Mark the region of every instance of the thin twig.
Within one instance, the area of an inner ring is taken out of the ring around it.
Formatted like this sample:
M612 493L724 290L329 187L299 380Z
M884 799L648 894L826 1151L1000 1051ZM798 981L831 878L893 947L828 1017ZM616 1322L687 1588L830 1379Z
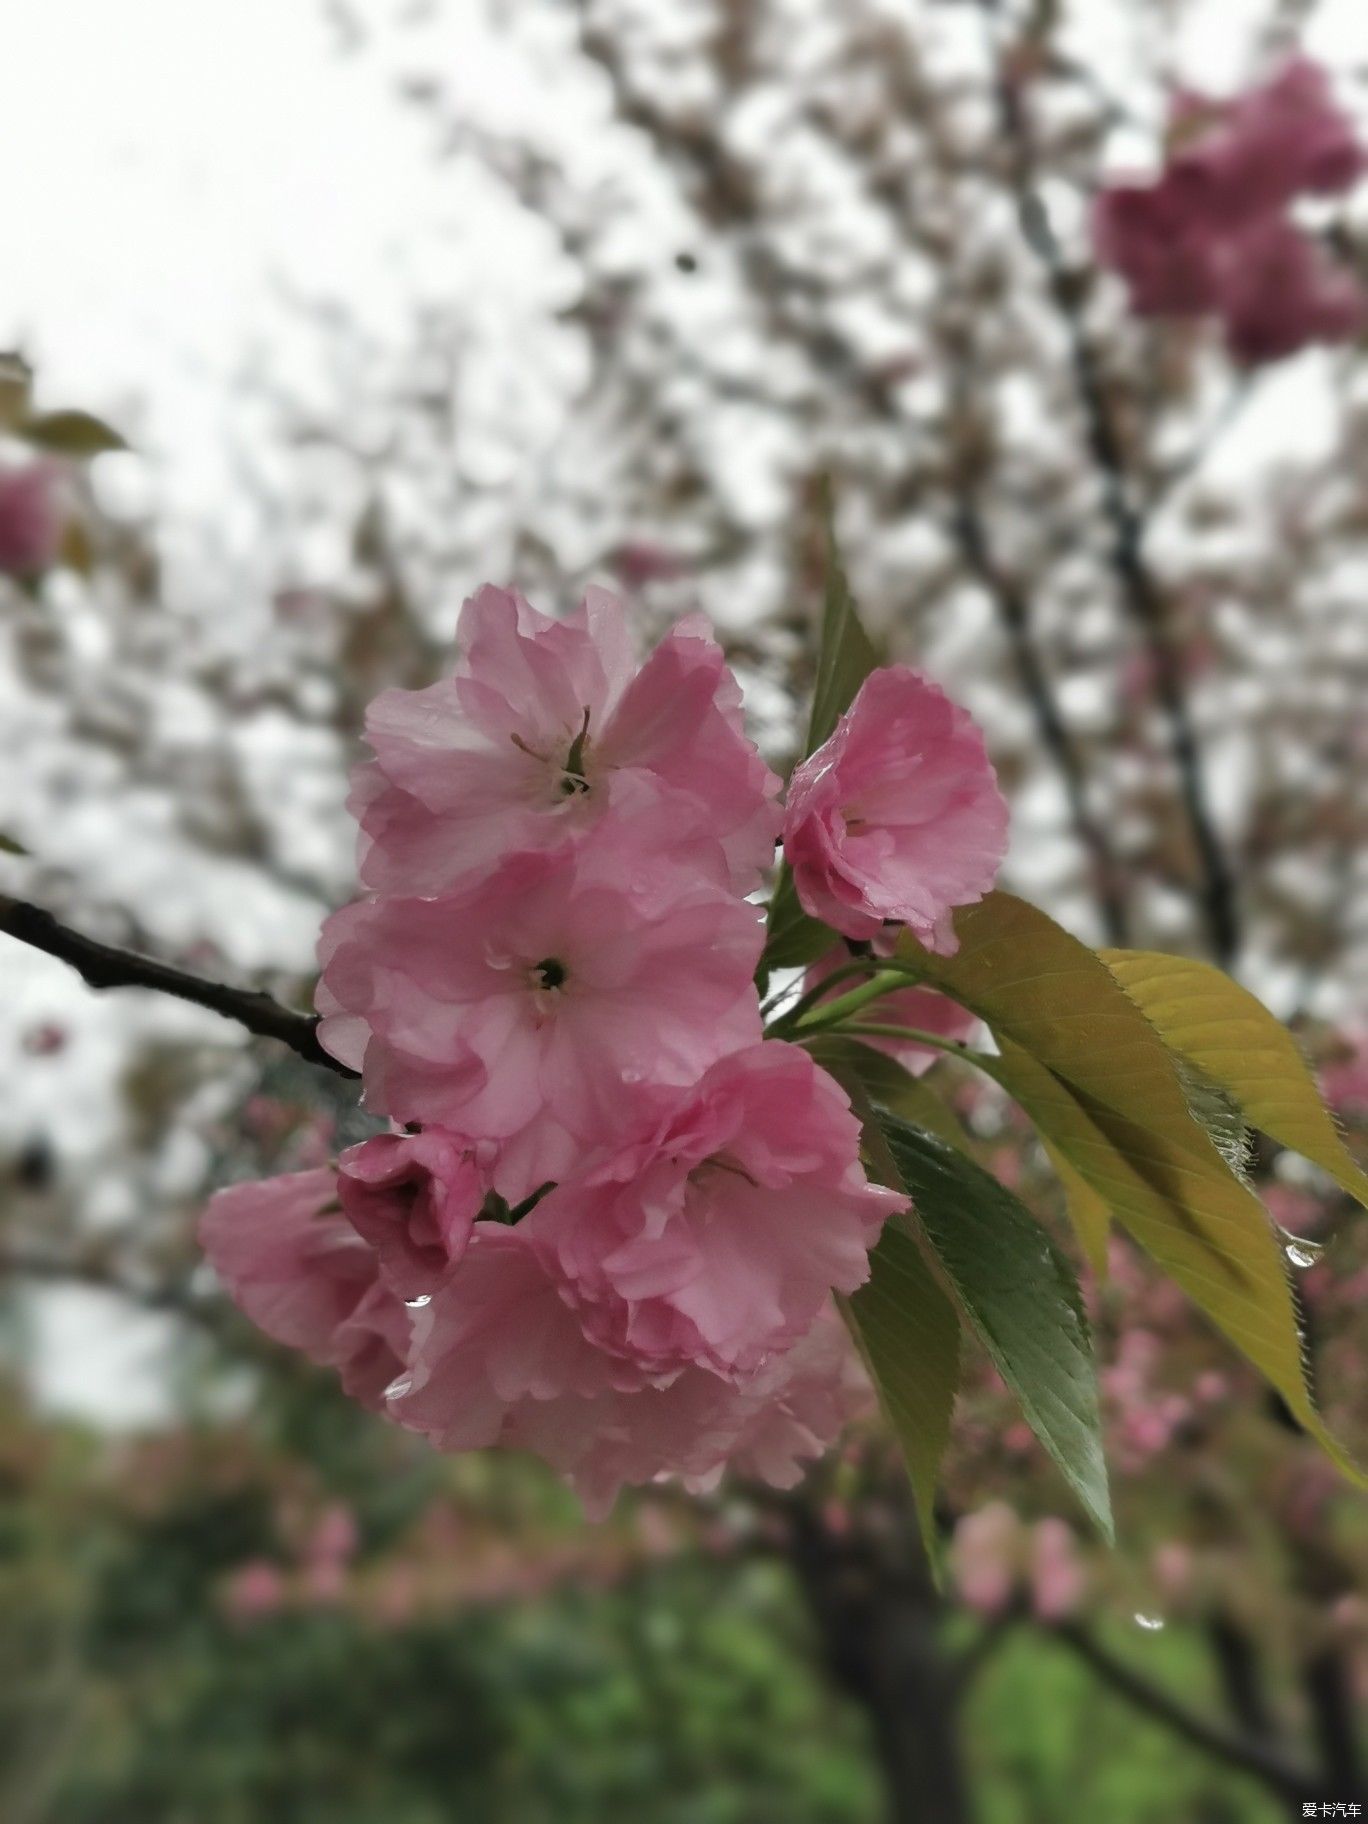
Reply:
M1126 457L1112 415L1098 360L1083 324L1081 276L1071 269L1037 188L1031 130L1019 86L999 57L995 87L1002 137L1010 153L1008 172L1023 238L1037 259L1066 336L1071 373L1084 420L1087 443L1101 483L1103 509L1109 529L1111 566L1123 601L1136 622L1150 658L1158 700L1165 719L1182 801L1202 875L1200 893L1212 954L1224 968L1234 962L1239 942L1236 888L1210 808L1199 744L1184 692L1180 656L1169 627L1166 603L1144 551L1144 521L1134 502ZM991 35L995 0L984 0Z
M1180 1701L1105 1648L1085 1629L1076 1623L1062 1623L1050 1628L1051 1637L1060 1641L1119 1695L1207 1754L1253 1776L1281 1796L1299 1801L1320 1787L1315 1768L1298 1766L1259 1740L1234 1734L1188 1710Z
M223 1330L224 1309L215 1302L197 1298L178 1284L143 1285L127 1280L99 1262L68 1259L17 1249L0 1250L0 1278L15 1277L56 1284L78 1285L107 1292L153 1313L183 1318L217 1335Z
M97 941L67 927L46 910L25 901L0 896L0 931L73 967L92 990L139 988L163 993L207 1009L233 1021L254 1034L284 1043L307 1062L353 1079L357 1074L325 1051L317 1037L318 1019L286 1008L266 994L218 983L134 952Z
M1008 640L1021 689L1033 711L1039 735L1061 778L1076 838L1088 856L1103 927L1110 945L1125 945L1129 940L1128 918L1114 856L1102 826L1089 805L1084 771L1032 633L1027 600L1017 584L997 563L976 500L963 488L953 505L953 527L962 555L993 603Z

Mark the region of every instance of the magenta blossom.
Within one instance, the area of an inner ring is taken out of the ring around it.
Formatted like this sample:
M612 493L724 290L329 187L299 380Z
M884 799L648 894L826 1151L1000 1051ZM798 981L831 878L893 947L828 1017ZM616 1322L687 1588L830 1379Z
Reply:
M899 665L872 672L828 741L795 770L788 793L783 842L799 898L807 913L854 940L879 937L888 923L906 924L923 945L947 955L957 947L951 917L954 908L975 902L991 889L1005 850L1009 816L980 732L972 718L918 671Z
M468 1145L436 1129L418 1133L377 1135L345 1151L339 1160L337 1189L343 1212L357 1233L376 1250L380 1279L404 1300L425 1296L463 1253L488 1188Z
M232 1186L215 1194L199 1223L200 1241L221 1282L239 1308L268 1336L339 1372L345 1392L366 1406L378 1407L408 1348L408 1315L401 1301L378 1281L378 1255L352 1228L337 1208L337 1181L333 1171L321 1169Z
M616 1148L605 1160L552 1191L524 1225L592 1343L658 1379L695 1364L732 1379L744 1378L805 1334L833 1290L849 1294L869 1276L868 1255L888 1214L907 1205L904 1195L869 1183L859 1161L860 1126L843 1091L804 1050L770 1041L723 1058L690 1090L658 1098L659 1113L644 1137Z
M0 573L20 577L31 576L49 567L57 553L63 526L57 500L58 474L52 463L36 461L19 468L0 469Z
M1161 174L1149 182L1113 182L1100 192L1093 217L1098 257L1126 280L1133 308L1143 316L1217 316L1232 354L1249 365L1279 359L1310 343L1343 341L1359 333L1368 308L1361 288L1287 212L1297 196L1338 194L1352 187L1368 163L1352 124L1335 104L1323 71L1304 58L1290 60L1268 81L1227 104L1184 94L1175 103L1171 153Z
M778 832L777 781L743 731L740 691L701 616L680 622L637 671L624 609L606 590L590 588L579 610L561 622L543 616L512 591L485 586L465 603L458 630L462 656L455 675L420 691L387 690L370 706L365 731L376 758L357 770L350 804L362 827L361 874L366 885L387 893L424 896L446 892L468 875L490 870L511 852L559 845L570 832L594 825L619 799L623 781L647 785L679 848L694 843L699 867L717 866L724 881L739 893L753 890L771 861Z
M655 1386L640 1370L592 1347L523 1228L481 1223L461 1267L416 1318L412 1366L391 1388L390 1415L447 1451L497 1446L534 1451L569 1479L594 1518L607 1513L623 1484L640 1485L670 1474L696 1487L713 1483L729 1463L782 1486L796 1481L802 1460L820 1453L869 1397L834 1311L828 1311L803 1340L741 1388L697 1367Z
M912 1027L962 1044L971 1041L981 1024L977 1016L936 990L917 985L881 996L867 1011L870 1019L878 1023ZM871 1037L860 1040L893 1058L913 1076L922 1076L945 1054L929 1046L895 1038ZM814 990L850 957L843 950L832 950L807 970L803 989ZM844 992L857 984L850 980L836 984L825 999Z
M648 811L636 817L616 816L555 849L517 853L463 894L436 899L377 898L342 909L323 927L320 1038L336 1057L363 1070L372 1106L397 1120L433 1122L504 1143L535 1122L550 1143L554 1132L596 1142L619 1122L624 1091L639 1083L689 1084L718 1056L761 1036L753 977L763 938L761 910L721 888L677 855L669 826Z

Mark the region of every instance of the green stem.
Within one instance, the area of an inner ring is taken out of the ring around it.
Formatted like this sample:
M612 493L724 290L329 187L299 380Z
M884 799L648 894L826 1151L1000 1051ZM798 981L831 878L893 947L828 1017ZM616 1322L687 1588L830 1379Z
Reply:
M776 1035L791 1028L808 1010L819 1002L840 982L868 974L880 966L875 959L860 958L838 968L812 988L804 992L801 997L783 1012L776 1021L773 1029Z
M871 1002L896 989L907 986L910 972L902 967L884 965L872 979L853 990L813 1009L794 1023L792 1031L807 1035L836 1026Z
M956 1041L919 1028L889 1023L860 1022L842 1028L843 1035L857 1038L868 1037L892 1038L910 1042L954 1056L981 1069L987 1074L996 1078L996 1061L992 1056Z

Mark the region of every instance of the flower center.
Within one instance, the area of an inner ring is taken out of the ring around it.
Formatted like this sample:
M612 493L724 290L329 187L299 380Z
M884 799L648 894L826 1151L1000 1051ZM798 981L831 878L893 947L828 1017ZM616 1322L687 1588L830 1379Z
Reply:
M566 758L559 783L561 793L566 796L587 793L590 789L586 769L586 749L590 717L590 708L586 706L583 712L583 721L579 732L572 743Z
M532 972L533 981L537 987L552 991L560 989L567 979L567 972L563 962L553 957L547 957L533 965Z

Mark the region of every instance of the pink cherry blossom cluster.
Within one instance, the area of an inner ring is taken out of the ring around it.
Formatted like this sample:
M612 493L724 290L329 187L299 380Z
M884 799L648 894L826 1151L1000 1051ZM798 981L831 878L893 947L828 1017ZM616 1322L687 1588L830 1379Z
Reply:
M1134 309L1146 316L1213 316L1221 320L1228 346L1237 359L1250 365L1279 359L1311 343L1347 341L1363 328L1368 301L1352 273L1337 265L1288 212L1295 198L1341 194L1356 184L1368 159L1351 123L1333 101L1325 74L1317 65L1299 56L1286 62L1269 80L1232 100L1220 101L1188 91L1179 95L1172 114L1169 157L1156 180L1110 183L1098 197L1094 218L1095 241L1102 261L1126 279Z
M899 924L944 950L955 944L949 913L990 888L1006 838L1006 812L977 729L936 687L905 667L873 674L828 742L796 774L784 815L777 781L743 731L740 690L701 620L683 620L638 668L621 604L597 589L565 620L544 618L513 592L486 586L464 606L455 674L424 690L386 692L372 705L352 794L366 896L328 919L321 938L320 1039L363 1077L367 1106L393 1125L328 1166L219 1192L201 1224L205 1246L230 1294L265 1332L337 1371L348 1394L450 1450L500 1445L534 1450L571 1479L592 1512L606 1511L620 1487L671 1474L706 1485L728 1464L782 1485L829 1442L866 1395L832 1299L861 1285L882 1223L906 1198L865 1178L850 1100L801 1045L765 1037L756 982L766 927L757 897L781 830L802 905L850 938L883 940ZM962 1012L915 988L896 996L924 1031L964 1031Z

